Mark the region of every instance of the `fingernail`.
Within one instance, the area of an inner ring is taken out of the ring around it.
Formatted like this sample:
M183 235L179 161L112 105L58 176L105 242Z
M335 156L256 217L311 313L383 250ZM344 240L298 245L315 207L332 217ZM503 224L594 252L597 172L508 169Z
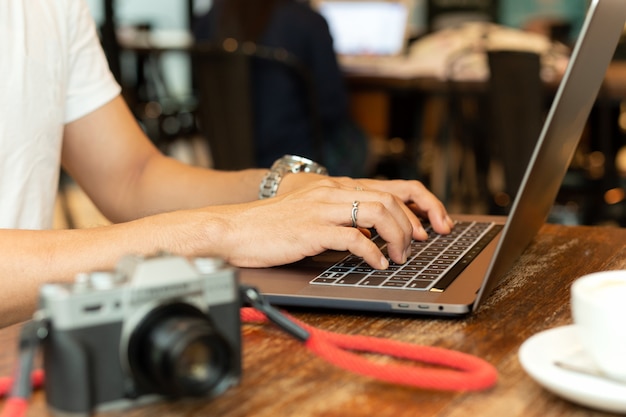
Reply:
M412 250L411 246L408 246L405 250L403 254L403 258L402 263L406 263L409 257L411 256Z
M418 237L418 239L420 239L424 240L428 238L428 235L425 229L421 226L418 226L420 227L416 230Z
M448 227L453 228L454 224L454 222L451 218L450 216L446 216L445 221L446 219L446 223L450 226Z
M389 267L389 263L386 257L382 255L380 265L381 265L381 269L385 270L386 269Z

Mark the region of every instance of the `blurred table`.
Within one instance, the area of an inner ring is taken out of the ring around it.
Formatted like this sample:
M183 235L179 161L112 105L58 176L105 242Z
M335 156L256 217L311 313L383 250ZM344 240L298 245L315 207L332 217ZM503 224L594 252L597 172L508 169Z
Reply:
M392 71L382 71L361 69L362 70L346 70L344 73L347 86L354 91L402 91L411 90L424 93L446 93L450 88L451 82L439 77L434 76L418 71L412 75L409 71L398 75ZM603 87L600 93L605 97L618 100L626 99L626 60L613 60L607 70ZM479 92L484 91L486 84L484 80L454 80L454 89L470 92ZM559 78L546 82L546 88L555 90L558 86Z
M352 106L353 114L359 123L366 128L370 134L391 137L395 128L392 119L398 111L406 111L406 99L401 103L398 109L392 107L392 98L399 97L411 97L413 101L421 103L425 100L440 97L445 98L452 92L470 94L480 94L485 92L486 84L485 80L458 80L450 81L418 71L412 75L407 71L397 74L392 71L381 71L374 69L368 70L364 68L359 70L344 70L345 81L352 97ZM603 85L599 93L598 98L605 101L618 102L626 99L626 60L615 60L610 65L607 71ZM553 95L557 88L560 80L559 78L545 82L546 94ZM408 109L414 119L421 115L413 109Z
M476 176L466 176L467 184L456 184L458 174L450 172L447 166L451 155L458 155L459 151L450 151L450 144L454 144L455 135L463 135L464 139L484 147L489 140L489 121L484 100L487 83L481 80L456 80L450 81L419 71L412 75L409 71L379 70L372 68L369 72L365 67L360 69L345 69L345 81L351 97L351 116L371 137L388 139L401 138L405 145L403 153L395 156L391 160L396 168L387 170L393 175L402 176L404 172L418 172L417 178L425 181L431 190L448 205L453 199L460 201L464 211L473 206L493 206L490 195L484 195L485 166ZM626 100L626 60L614 60L609 66L581 142L581 156L585 157L596 150L604 156L602 164L603 175L590 186L598 191L593 195L596 207L606 207L601 210L585 209L578 215L583 223L596 223L608 218L623 223L622 215L607 207L603 199L604 192L619 186L620 181L615 164L616 153L623 143L624 135L619 125L618 118L621 102ZM544 82L546 113L558 87L560 78ZM484 161L490 155L483 152L480 160ZM401 168L412 165L412 170ZM589 187L583 184L579 188Z
M352 314L318 311L292 311L295 316L314 326L332 331L389 338L407 342L453 349L480 356L498 368L500 382L491 390L466 393L428 391L391 385L357 375L332 366L311 354L297 342L270 326L243 325L244 369L241 385L231 389L214 400L155 404L117 413L102 413L98 415L151 416L204 416L245 417L322 416L326 417L475 416L487 417L516 416L532 417L561 416L574 417L607 415L566 401L545 390L525 373L518 362L518 349L527 338L541 331L571 323L569 292L572 281L584 274L596 271L626 268L626 229L577 226L545 225L498 288L473 315L464 319L439 319L369 314ZM15 358L17 326L0 331L0 342L4 348L0 357L0 375L10 375ZM47 415L43 393L37 391L27 415L33 417Z

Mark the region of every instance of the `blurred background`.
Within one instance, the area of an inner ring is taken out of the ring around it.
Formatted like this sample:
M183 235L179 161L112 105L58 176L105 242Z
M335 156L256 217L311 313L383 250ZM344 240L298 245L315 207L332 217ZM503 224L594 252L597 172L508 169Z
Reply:
M134 114L151 139L166 153L192 164L229 169L262 166L277 153L304 153L327 164L339 175L417 179L426 183L454 212L507 213L573 45L583 24L589 0L342 0L286 1L298 5L285 7L280 0L264 2L269 12L250 17L250 3L242 0L87 0L111 67ZM622 38L549 221L567 224L600 224L624 226L626 217L626 42ZM227 15L240 17L259 32L247 32L243 23L225 26ZM68 180L66 207L81 199ZM301 7L311 9L325 24L303 15ZM316 58L327 55L330 47L333 59L325 58L323 71ZM291 122L299 117L306 119L306 128ZM69 223L81 223L77 213Z
M154 30L163 32L163 36L180 36L180 32L188 31L191 26L190 16L203 14L209 10L213 0L126 0L122 1L112 1L116 25L120 28L147 25ZM568 26L570 40L574 41L583 20L588 0L498 0L497 23L516 28L525 28L537 20L552 19ZM163 57L164 72L172 93L182 97L191 94L191 83L189 61L183 54ZM409 30L412 37L418 37L428 31L427 10L428 0L408 0L409 19ZM105 21L105 0L86 0L97 24L101 27ZM130 84L133 80L132 62L128 62L126 70L122 72ZM470 4L473 2L460 0L458 4ZM311 6L316 7L319 2L311 1ZM454 0L446 3L455 4Z

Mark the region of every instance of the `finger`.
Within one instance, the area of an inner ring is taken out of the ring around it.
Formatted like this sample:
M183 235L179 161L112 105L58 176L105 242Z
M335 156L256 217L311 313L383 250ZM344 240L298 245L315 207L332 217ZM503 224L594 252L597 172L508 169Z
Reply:
M340 181L334 180L317 188L306 196L314 202L322 201L335 203L338 205L335 210L341 210L341 206L345 208L346 203L352 204L357 201L359 204L370 203L378 203L383 207L375 206L373 212L370 210L370 220L373 221L372 216L381 215L394 220L402 229L407 231L409 240L411 234L410 230L414 223L419 225L419 221L411 210L407 209L406 205L402 201L392 194L376 190L358 189L354 184L354 179L346 185L345 181ZM351 211L342 217L340 211L335 211L332 218L341 219L341 225L352 225ZM359 222L359 226L366 227L374 227L370 225L363 225ZM338 215L341 217L333 217Z
M440 234L446 234L450 233L454 226L454 222L443 206L440 208L435 207L435 209L425 209L414 203L410 203L406 205L411 211L419 216L419 217L428 219L428 220L434 231Z
M393 203L388 202L384 203L380 201L361 201L358 205L358 209L355 215L356 224L361 228L375 228L380 236L387 242L387 251L390 258L396 262L401 263L406 262L411 236L412 228L404 212L392 198ZM339 205L338 209L345 212L345 204ZM352 216L350 221L352 224Z
M387 242L387 251L391 259L399 263L404 263L408 257L411 240L413 236L413 226L420 227L418 218L397 197L389 193L372 190L358 190L350 182L330 180L293 198L310 199L312 205L320 201L331 203L332 209L321 213L327 216L326 221L336 225L347 226L352 226L354 215L356 219L356 226L364 228L375 228L380 236Z
M419 212L415 206L411 204L403 204L404 209L406 212L407 217L411 223L413 233L412 234L412 238L418 240L425 240L428 238L428 234L425 230L420 218L415 214Z
M395 200L393 204L388 207L398 208L401 210L393 213L397 218L401 219L405 218L408 220L412 233L411 238L418 240L425 240L429 237L423 226L419 218L417 217L416 212L409 207L400 199L396 196L388 193L384 193L384 195L390 195ZM403 227L407 227L407 225L403 225Z
M373 241L363 233L362 229L358 228L343 228L333 227L328 229L324 243L328 250L349 251L353 254L361 258L372 267L376 269L387 269L389 265L389 261Z
M368 180L367 187L384 187L388 192L392 193L406 203L411 205L412 211L422 217L428 218L433 228L437 233L446 234L450 232L454 224L442 202L433 194L419 181L406 181L402 180L386 181Z
M421 194L411 199L417 209L419 214L427 218L435 232L442 234L448 234L453 229L454 224L445 207L430 191L423 189Z
M416 205L413 210L405 205L404 202L394 195L397 200L398 207L402 208L406 217L409 221L412 229L412 238L419 240L427 240L428 235L416 214L419 211ZM356 191L363 191L367 190L367 185L362 181L350 179L339 179L339 186L344 189L353 189Z

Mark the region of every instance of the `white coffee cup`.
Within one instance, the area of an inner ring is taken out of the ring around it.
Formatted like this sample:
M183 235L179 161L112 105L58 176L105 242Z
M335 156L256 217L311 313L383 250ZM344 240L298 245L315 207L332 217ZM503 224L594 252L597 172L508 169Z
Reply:
M572 285L571 290L572 314L583 348L602 373L612 378L626 381L626 270L616 270L593 273L577 279Z

